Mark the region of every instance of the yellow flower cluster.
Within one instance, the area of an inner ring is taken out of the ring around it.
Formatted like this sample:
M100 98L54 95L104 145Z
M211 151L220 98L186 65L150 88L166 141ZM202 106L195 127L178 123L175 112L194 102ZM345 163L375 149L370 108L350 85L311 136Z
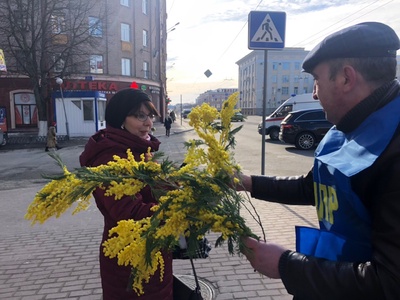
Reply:
M193 140L186 156L185 162L191 161L206 164L206 169L209 174L213 176L221 172L225 172L229 175L233 175L238 166L234 164L232 155L227 151L232 142L233 137L231 130L231 118L237 110L234 109L237 102L238 92L234 92L224 103L220 114L215 107L211 107L208 103L205 103L201 106L193 108L189 116L190 120L189 124L193 127L200 139L203 140L207 150L194 146L197 145ZM218 118L222 119L220 125L214 122Z
M140 220L121 220L109 233L109 239L103 243L104 254L112 258L116 257L119 265L132 266L132 288L139 295L143 294L143 286L159 268L162 281L164 273L164 263L161 251L171 251L178 243L179 236L186 236L189 250L195 248L200 238L210 231L221 233L216 243L217 247L227 240L229 253L239 253L240 236L245 235L254 236L240 215L240 208L246 204L246 199L230 187L237 183L232 180L234 173L240 169L228 149L234 146L234 133L239 129L231 130L231 119L238 96L236 92L225 102L221 113L207 104L194 108L189 116L191 124L200 139L189 141L186 145L188 149L184 159L184 165L179 168L166 159L160 163L153 161L149 152L142 155L140 161L135 161L132 153L128 150L126 159L115 156L113 162L94 168L82 168L71 173L64 167L64 174L46 185L37 195L28 210L25 218L42 223L51 216L57 217L63 213L74 203L78 203L77 210L86 207L90 196L94 189L99 187L105 190L106 195L114 195L116 200L126 195L134 196L147 185L151 188L159 203L152 208L153 216Z
M77 205L71 214L75 214L80 211L86 210L89 205L92 192L98 187L105 189L106 195L114 195L116 200L121 198L125 195L134 195L141 191L146 184L142 181L136 178L135 170L142 168L153 174L159 174L160 170L160 165L152 161L145 162L145 154L141 155L141 159L139 162L135 161L132 152L128 149L126 160L114 155L114 160L104 165L96 167L79 169L74 173L69 172L66 167L59 161L64 173L46 184L35 196L34 200L29 206L24 219L32 220L32 224L39 223L43 223L52 216L58 218L72 206ZM60 160L56 156L55 159Z
M118 236L112 237L103 243L104 254L111 258L118 257L118 264L132 267L134 273L132 285L133 290L139 295L143 294L143 282L147 283L160 267L160 280L163 281L164 267L164 261L160 250L152 250L149 254L152 258L152 264L149 265L144 254L146 251L146 239L143 238L143 234L150 228L150 218L146 218L138 221L128 220L123 220L118 222L118 226L110 230L109 235L111 236L115 234Z
M39 192L35 195L33 202L29 206L25 218L33 221L32 224L38 223L42 224L49 218L53 216L57 218L63 214L67 210L75 203L77 207L73 210L73 214L87 209L90 203L91 192L96 188L90 183L82 181L76 178L77 177L64 168L64 175L57 180L54 180L50 182ZM81 192L79 198L74 195L78 186Z

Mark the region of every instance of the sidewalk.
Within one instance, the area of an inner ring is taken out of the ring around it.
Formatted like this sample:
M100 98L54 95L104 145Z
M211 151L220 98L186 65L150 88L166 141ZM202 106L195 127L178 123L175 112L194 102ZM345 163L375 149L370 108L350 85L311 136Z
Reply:
M15 175L15 187L0 191L0 202L2 206L0 215L0 299L15 300L62 299L81 300L101 300L101 287L99 275L98 256L101 237L103 220L94 203L89 209L73 217L68 211L58 219L52 219L41 225L30 226L29 222L23 219L26 209L37 191L43 187L43 183L30 179L30 185L19 184L19 178L28 177L29 172L38 172L43 165L50 170L57 167L41 162L48 158L44 150L40 148L0 151L0 159L4 162L14 160L19 164L0 175L0 186L8 172ZM204 299L226 300L231 299L286 300L293 299L287 293L281 281L267 278L255 272L246 259L242 257L229 255L226 245L218 248L213 247L208 258L195 261L196 272L199 277ZM257 210L267 231L267 238L292 248L294 244L294 225L312 225L316 214L312 208L304 207L293 207L254 200L253 204ZM182 159L184 154L183 141L194 137L194 133L185 120L177 119L172 125L170 138L165 136L165 129L161 123L155 124L156 130L153 134L162 141L160 150L176 161ZM71 161L67 166L72 170L86 141L72 141L64 145L60 152L67 160L71 156ZM174 260L174 273L182 279L193 283L193 273L189 260ZM246 215L249 225L257 234L262 235L257 225ZM213 245L218 235L211 234L206 236ZM32 160L37 164L29 165Z
M0 154L2 150L3 151L21 149L45 148L46 144L46 141L42 142L17 143L8 143L4 146L0 146ZM179 117L172 125L171 134L177 134L185 132L192 130L192 128L188 124L188 120L182 120L182 126ZM88 137L73 137L68 140L59 141L59 147L67 147L83 145L88 141ZM156 122L153 127L156 129L153 134L157 137L165 136L165 129L162 122Z

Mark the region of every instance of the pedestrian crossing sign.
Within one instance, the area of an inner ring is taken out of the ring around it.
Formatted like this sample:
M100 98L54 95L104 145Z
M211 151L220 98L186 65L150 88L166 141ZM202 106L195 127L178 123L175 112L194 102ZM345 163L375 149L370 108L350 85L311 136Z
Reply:
M249 14L248 27L248 48L253 50L262 49L280 49L284 48L285 40L285 36L286 14L285 12L251 11Z

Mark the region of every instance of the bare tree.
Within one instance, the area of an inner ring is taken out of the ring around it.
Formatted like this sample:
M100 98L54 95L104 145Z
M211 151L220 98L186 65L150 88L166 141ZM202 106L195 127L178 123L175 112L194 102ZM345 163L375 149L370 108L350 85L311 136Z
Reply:
M0 44L7 58L7 67L9 76L28 76L31 81L38 111L39 123L39 135L45 135L48 118L47 114L50 101L51 86L54 82L54 78L88 73L90 53L95 49L99 42L98 37L102 35L102 24L106 11L103 0L0 0Z

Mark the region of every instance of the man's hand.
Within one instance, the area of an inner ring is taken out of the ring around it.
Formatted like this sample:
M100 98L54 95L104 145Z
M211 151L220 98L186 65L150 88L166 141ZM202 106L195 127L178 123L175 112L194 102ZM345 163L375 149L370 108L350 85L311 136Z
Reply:
M281 278L278 267L279 261L281 256L287 249L277 244L267 242L258 241L255 239L249 237L245 237L241 240L247 248L242 252L247 258L250 262L253 268L260 273L265 275L270 278L274 278L276 279Z
M236 185L235 186L236 191L246 191L251 193L252 191L252 181L251 176L242 174L243 173L238 173L234 175L234 177L239 179L240 181L240 183Z

